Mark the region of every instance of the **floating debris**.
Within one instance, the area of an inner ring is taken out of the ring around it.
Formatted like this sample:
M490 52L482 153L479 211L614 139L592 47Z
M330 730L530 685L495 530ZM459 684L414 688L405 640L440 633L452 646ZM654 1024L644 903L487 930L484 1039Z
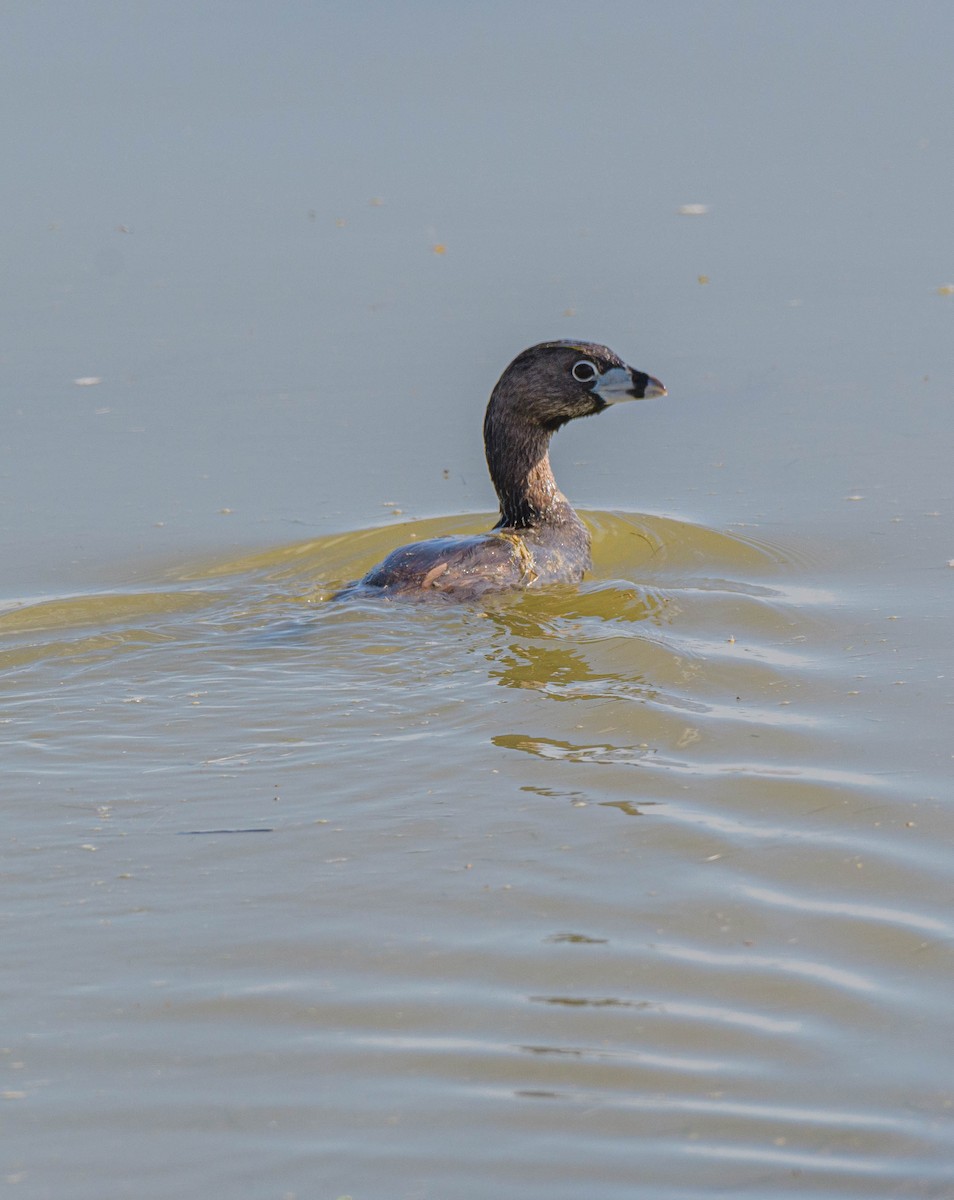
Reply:
M73 379L74 385L81 387L89 387L98 385L103 382L103 377L93 376L86 376Z
M447 248L445 244L441 243L437 243L432 246L433 253L438 255L442 255L446 253Z
M708 214L709 210L708 206L704 204L693 203L691 204L685 204L680 206L677 211L678 215L687 216L699 216Z
M937 295L946 296L954 295L954 284L948 284L942 285L937 288Z
M259 833L274 832L273 827L247 827L245 828L228 828L183 830L177 831L179 835L188 836L221 835L236 834Z

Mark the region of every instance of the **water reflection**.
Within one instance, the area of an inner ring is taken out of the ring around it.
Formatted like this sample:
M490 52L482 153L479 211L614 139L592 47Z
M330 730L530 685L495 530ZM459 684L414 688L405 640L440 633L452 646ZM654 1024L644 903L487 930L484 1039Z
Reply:
M902 795L897 779L871 770L839 680L843 619L789 587L784 552L679 522L589 513L597 533L597 573L581 587L496 597L483 605L323 604L320 599L396 538L393 528L172 570L141 589L25 606L0 616L8 670L10 762L21 778L96 780L97 811L74 840L101 868L89 883L101 916L123 932L136 919L166 946L170 925L190 936L192 971L163 985L163 1002L137 1010L165 1038L204 1040L211 1021L242 1044L247 1029L290 1045L282 1076L332 1078L356 1119L367 1118L366 1095L416 1079L443 1111L449 1094L490 1107L489 1133L514 1120L515 1100L573 1103L628 1138L634 1112L672 1162L690 1120L697 1145L746 1154L767 1120L796 1156L828 1162L833 1129L882 1149L895 1094L864 1123L851 1124L851 1070L888 1027L901 1047L913 1012L945 1004L944 915L910 897L942 895L949 868L942 848L884 834ZM196 924L188 885L209 879L228 901ZM913 1121L882 1161L934 1152ZM812 1119L817 1062L838 1064L831 1096ZM911 970L912 936L932 936L934 955L918 954L917 986L899 987ZM69 820L83 826L85 796L75 797ZM268 828L269 838L224 836ZM916 1069L931 1078L929 1054Z

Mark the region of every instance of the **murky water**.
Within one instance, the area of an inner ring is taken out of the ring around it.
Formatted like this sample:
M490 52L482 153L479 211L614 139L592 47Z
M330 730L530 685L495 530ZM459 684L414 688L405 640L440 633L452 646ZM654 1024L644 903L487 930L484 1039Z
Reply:
M19 1036L6 1052L12 1177L31 1182L30 1194L161 1196L193 1189L263 1195L575 1197L594 1188L614 1197L714 1194L941 1196L948 1194L954 1137L949 1062L951 811L918 775L885 769L896 750L896 646L858 627L857 603L833 569L828 587L810 551L658 517L592 513L597 570L584 586L500 598L480 606L328 603L321 598L402 538L482 525L477 518L298 543L224 564L198 563L135 589L18 605L0 616L9 810L7 895L30 936L16 938L6 1022Z
M28 1200L116 1200L228 1195L236 1200L654 1200L954 1197L952 960L954 429L951 11L936 3L816 5L472 4L198 6L90 3L11 6L0 42L0 202L0 810L3 816L0 1077L0 1187ZM554 439L556 477L593 530L595 570L582 585L457 604L329 603L328 596L408 538L486 529L493 498L480 451L482 406L503 365L533 341L595 337L667 383L671 397L578 423Z

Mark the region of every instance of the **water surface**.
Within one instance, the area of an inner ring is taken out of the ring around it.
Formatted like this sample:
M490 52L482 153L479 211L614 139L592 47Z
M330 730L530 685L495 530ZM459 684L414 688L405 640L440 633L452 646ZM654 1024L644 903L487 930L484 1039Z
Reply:
M13 5L0 55L4 148L0 368L0 716L3 830L2 1178L11 1193L37 1200L205 1195L372 1200L541 1200L951 1196L954 1185L951 1067L952 510L951 16L945 5L623 5L473 5L450 21L443 6L129 5ZM330 594L407 538L486 529L494 517L479 435L483 404L503 366L525 345L555 337L595 337L667 383L671 396L575 424L554 441L556 475L593 530L595 570L581 586L497 597L479 605L329 604Z
M195 563L137 588L17 605L2 614L8 776L21 799L7 825L17 864L9 882L33 933L7 963L16 977L8 1017L24 1038L10 1099L24 1148L37 1125L61 1148L58 1160L20 1152L12 1167L52 1196L68 1176L83 1194L188 1190L191 1180L260 1195L277 1172L292 1195L347 1186L355 1196L470 1194L578 1195L595 1176L604 1195L691 1195L702 1170L710 1188L822 1195L944 1194L951 1156L949 1069L936 1041L948 1029L950 817L928 769L899 772L895 688L892 655L857 643L858 606L839 571L813 564L807 550L659 517L588 513L597 551L595 576L582 586L500 597L483 605L328 603L323 597L401 537L443 532L449 521L294 544L226 563ZM210 1159L210 1139L231 1147Z

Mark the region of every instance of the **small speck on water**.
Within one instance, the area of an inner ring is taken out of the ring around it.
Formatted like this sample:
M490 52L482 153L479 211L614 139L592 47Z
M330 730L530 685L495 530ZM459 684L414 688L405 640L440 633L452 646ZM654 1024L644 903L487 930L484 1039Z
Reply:
M700 216L708 214L709 209L707 205L699 203L682 204L677 210L678 215L687 216Z
M78 377L73 380L74 385L81 387L90 387L99 385L103 383L103 377L93 376L88 376L84 377Z

